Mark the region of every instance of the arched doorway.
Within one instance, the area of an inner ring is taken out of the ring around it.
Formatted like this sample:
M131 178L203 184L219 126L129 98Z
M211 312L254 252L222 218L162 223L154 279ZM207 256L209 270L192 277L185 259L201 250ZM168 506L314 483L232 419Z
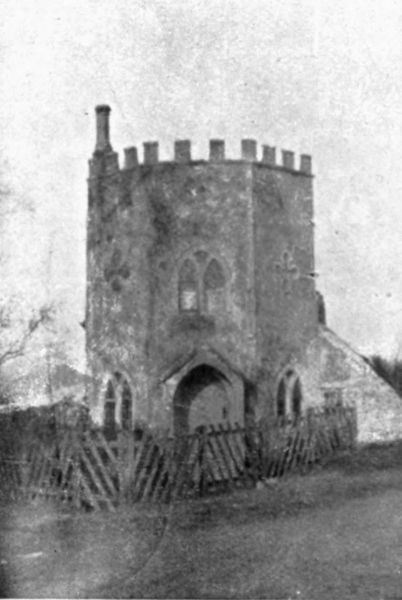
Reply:
M183 435L196 430L202 426L214 425L230 421L232 404L230 383L223 373L208 364L202 364L195 367L185 375L178 385L173 399L174 421L173 425L175 435Z

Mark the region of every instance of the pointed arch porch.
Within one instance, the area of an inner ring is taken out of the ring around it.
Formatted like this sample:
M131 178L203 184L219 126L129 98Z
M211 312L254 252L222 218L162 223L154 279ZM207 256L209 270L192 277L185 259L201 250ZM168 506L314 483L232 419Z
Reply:
M241 375L228 364L228 362L212 352L200 351L191 356L179 366L172 367L163 378L163 383L169 399L170 409L170 430L176 435L189 433L201 426L216 425L220 423L244 423L245 391L244 381Z

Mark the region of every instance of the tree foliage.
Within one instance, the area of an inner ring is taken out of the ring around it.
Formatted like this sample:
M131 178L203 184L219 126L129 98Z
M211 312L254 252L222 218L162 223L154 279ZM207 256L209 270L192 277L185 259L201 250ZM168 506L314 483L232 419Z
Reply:
M373 355L367 360L376 373L398 392L398 393L402 398L402 360L395 359L391 360L386 359L378 355Z

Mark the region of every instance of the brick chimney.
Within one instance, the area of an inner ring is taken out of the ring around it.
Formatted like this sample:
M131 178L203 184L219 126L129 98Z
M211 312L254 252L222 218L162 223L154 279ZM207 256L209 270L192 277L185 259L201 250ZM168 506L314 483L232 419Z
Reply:
M112 151L112 147L110 143L109 136L109 116L111 110L109 106L105 105L99 105L95 108L96 116L96 141L95 152L108 152Z

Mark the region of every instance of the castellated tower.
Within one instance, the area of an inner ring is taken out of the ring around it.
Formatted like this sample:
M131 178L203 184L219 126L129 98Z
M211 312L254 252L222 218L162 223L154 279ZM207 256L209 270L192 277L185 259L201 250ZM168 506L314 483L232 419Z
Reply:
M282 165L276 162L275 149L264 145L258 158L255 140L242 140L240 159L226 160L223 140L210 140L209 160L192 160L190 141L176 141L173 161L159 162L157 142L145 143L141 165L135 148L125 149L125 165L121 168L109 138L109 106L97 106L97 144L90 163L87 252L87 308L86 323L88 367L93 380L87 393L95 420L128 428L138 424L182 433L208 423L243 422L291 410L303 410L303 384L299 381L296 364L303 370L307 348L318 330L314 273L312 176L310 156L303 155L296 167L293 152L282 151Z

